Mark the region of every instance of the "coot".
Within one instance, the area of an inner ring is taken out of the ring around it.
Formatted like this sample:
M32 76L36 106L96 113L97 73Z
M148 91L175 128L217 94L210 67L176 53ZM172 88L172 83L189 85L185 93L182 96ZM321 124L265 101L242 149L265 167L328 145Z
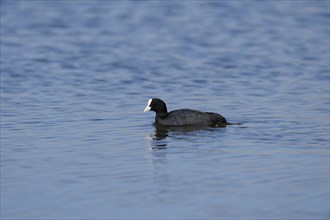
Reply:
M151 111L156 111L155 123L160 125L173 126L208 126L223 127L227 125L230 125L223 116L217 113L209 112L203 112L195 110L189 109L183 109L175 110L168 112L165 102L158 98L149 99L147 106L144 110L144 112Z

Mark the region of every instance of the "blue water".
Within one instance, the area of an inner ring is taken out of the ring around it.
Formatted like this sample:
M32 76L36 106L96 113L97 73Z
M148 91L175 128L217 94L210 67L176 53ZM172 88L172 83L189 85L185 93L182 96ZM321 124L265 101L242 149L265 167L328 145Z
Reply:
M313 1L1 1L1 219L118 219L136 218L235 219L239 218L262 219L329 219L329 6L329 1ZM142 113L150 97L159 97L166 101L169 109L189 108L220 113L230 122L242 124L223 128L195 129L182 128L162 129L153 126L154 112Z

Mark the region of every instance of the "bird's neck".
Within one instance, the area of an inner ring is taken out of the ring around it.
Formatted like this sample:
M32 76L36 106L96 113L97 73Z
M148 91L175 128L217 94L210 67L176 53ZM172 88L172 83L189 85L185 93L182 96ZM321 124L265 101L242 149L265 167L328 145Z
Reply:
M167 116L167 112L160 112L156 113L156 118L163 118Z

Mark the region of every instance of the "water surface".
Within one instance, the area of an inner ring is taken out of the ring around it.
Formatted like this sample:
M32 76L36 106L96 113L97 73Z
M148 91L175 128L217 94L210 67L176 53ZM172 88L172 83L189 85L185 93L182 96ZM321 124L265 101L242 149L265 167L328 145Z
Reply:
M85 219L154 218L218 219L222 218L283 219L329 219L329 1L321 1L118 1L1 1L1 219ZM183 128L161 129L153 125L154 113L142 113L150 97L159 97L166 101L169 109L190 108L221 113L230 122L243 124L222 128L192 129Z

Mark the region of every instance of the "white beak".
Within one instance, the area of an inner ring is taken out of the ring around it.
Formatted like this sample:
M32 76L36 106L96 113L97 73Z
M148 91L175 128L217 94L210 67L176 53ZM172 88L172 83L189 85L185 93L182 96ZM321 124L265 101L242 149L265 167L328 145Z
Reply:
M144 112L146 112L150 111L151 108L150 105L152 101L152 99L149 99L148 102L147 106L144 110Z
M146 112L150 111L151 107L147 106L144 110L144 112Z

